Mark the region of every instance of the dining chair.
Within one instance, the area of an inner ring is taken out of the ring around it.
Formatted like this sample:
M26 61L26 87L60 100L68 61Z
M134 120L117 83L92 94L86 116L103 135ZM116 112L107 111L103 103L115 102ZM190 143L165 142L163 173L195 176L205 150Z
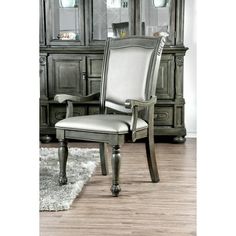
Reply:
M108 144L112 146L112 154L111 158L112 166L112 183L111 188L112 196L118 196L121 190L119 182L120 162L121 164L120 146L128 140L134 142L139 139L144 139L148 166L152 182L159 182L159 177L156 159L154 143L154 107L156 103L156 86L160 61L162 52L165 42L165 37L151 37L134 36L121 39L115 39L109 38L106 43L103 62L101 86L100 93L96 93L86 96L75 96L63 94L56 95L54 99L58 102L67 104L66 118L56 123L56 136L59 142L59 161L60 165L59 180L59 185L67 184L66 167L68 152L67 142L71 139L78 140L93 141L99 143L101 167L103 176L108 174L108 169L107 158L108 154L107 147ZM100 114L77 116L73 117L73 102L83 102L100 99ZM111 109L116 114L110 114Z

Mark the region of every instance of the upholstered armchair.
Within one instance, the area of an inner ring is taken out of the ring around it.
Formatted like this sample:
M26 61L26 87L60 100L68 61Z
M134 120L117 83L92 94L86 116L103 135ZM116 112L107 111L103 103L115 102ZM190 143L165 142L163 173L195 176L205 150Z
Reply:
M91 141L100 143L100 155L102 174L108 175L107 156L107 144L112 145L112 182L111 191L113 196L118 196L121 190L119 182L119 174L121 157L120 154L120 147L126 140L130 140L134 142L138 139L143 139L145 143L147 159L152 182L158 182L159 178L156 160L154 144L154 106L156 102L155 92L161 55L166 38L161 36L156 38L152 37L131 37L123 39L108 39L105 48L101 88L100 94L92 94L85 97L60 94L55 96L55 100L60 103L67 102L67 113L66 118L56 123L56 135L59 142L59 160L60 164L59 183L62 185L67 183L66 166L68 151L67 144L67 140L71 139ZM100 98L100 114L73 117L73 102L83 102ZM107 114L107 108L117 111L119 114Z

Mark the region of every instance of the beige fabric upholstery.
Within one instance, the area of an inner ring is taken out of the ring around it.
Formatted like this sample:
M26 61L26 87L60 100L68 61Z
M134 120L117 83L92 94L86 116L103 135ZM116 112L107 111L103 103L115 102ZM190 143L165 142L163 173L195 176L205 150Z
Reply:
M55 127L61 129L82 131L93 132L105 133L118 134L124 134L130 132L131 118L131 116L125 115L106 115L100 114L102 115L95 115L83 116L71 117L60 121L56 123ZM137 130L141 130L146 128L148 127L147 123L143 120L142 119L138 119L137 124Z
M106 100L113 102L117 104L124 104L126 99L145 100L145 92L148 69L149 64L153 49L147 49L139 47L129 47L127 48L111 49L108 63L107 86L106 96Z

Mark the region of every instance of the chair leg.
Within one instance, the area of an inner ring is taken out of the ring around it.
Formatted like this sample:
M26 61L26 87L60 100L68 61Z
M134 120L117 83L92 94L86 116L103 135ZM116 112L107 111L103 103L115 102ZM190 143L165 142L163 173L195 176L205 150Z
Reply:
M102 175L106 175L110 173L109 172L107 160L107 144L103 143L100 143L100 155L101 167Z
M58 150L59 160L60 169L59 176L59 183L60 185L64 185L67 184L66 170L66 166L68 155L68 151L67 142L64 140L59 140L59 145L60 145Z
M119 180L120 162L120 146L118 145L116 145L112 147L112 184L111 188L112 196L116 197L118 196L121 189L119 185Z
M150 135L149 136L146 140L145 144L146 148L147 161L148 161L149 170L152 182L159 182L160 179L159 178L158 170L156 160L155 150L154 143L154 137Z

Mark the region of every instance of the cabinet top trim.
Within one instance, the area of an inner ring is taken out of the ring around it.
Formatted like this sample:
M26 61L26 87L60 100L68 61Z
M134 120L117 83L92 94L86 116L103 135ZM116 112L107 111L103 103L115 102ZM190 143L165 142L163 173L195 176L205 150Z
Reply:
M80 54L103 54L104 52L104 47L102 46L98 47L99 46L95 47L40 47L40 53L58 53L69 54L73 53ZM183 46L165 46L163 52L164 54L169 53L174 53L178 52L185 53L188 49L187 47Z

